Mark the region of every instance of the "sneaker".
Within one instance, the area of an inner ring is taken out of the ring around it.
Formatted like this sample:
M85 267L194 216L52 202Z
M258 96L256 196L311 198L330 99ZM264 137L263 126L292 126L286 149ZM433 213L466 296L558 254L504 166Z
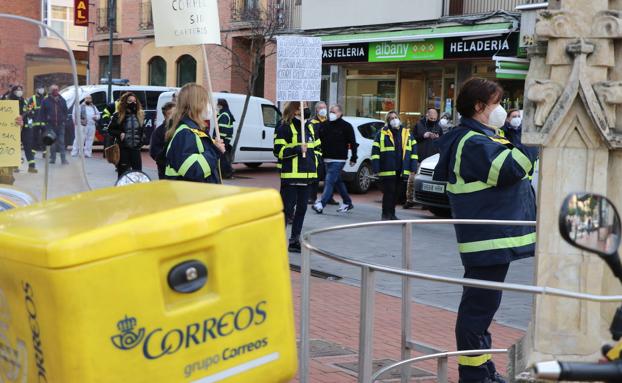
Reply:
M301 245L299 241L297 240L290 240L288 248L288 251L294 253L301 253Z
M321 202L316 202L313 206L312 204L312 209L318 214L322 214L323 210L323 206Z
M353 204L351 203L349 204L341 204L339 208L338 207L337 212L344 213L349 211L353 209Z
M411 201L406 201L403 206L403 209L409 209L415 206L415 203Z
M33 166L29 166L28 169L28 173L32 173L34 174L38 173L38 170Z

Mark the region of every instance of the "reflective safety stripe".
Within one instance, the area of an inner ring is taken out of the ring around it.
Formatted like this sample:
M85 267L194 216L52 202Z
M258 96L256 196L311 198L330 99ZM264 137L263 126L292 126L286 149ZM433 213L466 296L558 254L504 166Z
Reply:
M403 175L410 175L411 171L410 173L410 170L404 170L403 173Z
M470 193L487 189L493 187L484 182L478 181L467 183L466 184L464 180L460 175L461 158L464 145L468 139L479 133L469 131L460 141L457 148L455 159L454 171L456 178L456 183L454 184L448 183L446 190L454 194L461 194Z
M533 165L528 157L519 150L517 148L513 148L511 152L513 157L515 161L519 163L519 164L525 172L527 175L532 169Z
M502 167L504 163L511 151L508 149L506 149L497 156L493 161L488 175L487 184L494 186L496 186L498 182L498 178Z
M471 242L463 243L459 243L459 253L469 253L493 250L515 248L534 244L536 240L536 233L534 232L522 236L501 238Z
M379 176L394 176L396 175L396 171L386 171L378 173Z
M313 178L317 178L317 172L315 173L281 173L281 178L286 179L292 179Z
M202 154L192 154L184 161L179 170L179 174L184 177L185 175L191 167L193 165L196 163L202 168L204 174L204 178L208 178L211 174L211 170L205 158Z
M380 155L375 154L377 155L373 155L369 158L372 160L377 159L379 160L380 159Z
M459 356L458 359L458 364L464 366L476 367L480 366L484 364L488 361L492 359L492 355L490 354L482 354L484 355L474 356Z

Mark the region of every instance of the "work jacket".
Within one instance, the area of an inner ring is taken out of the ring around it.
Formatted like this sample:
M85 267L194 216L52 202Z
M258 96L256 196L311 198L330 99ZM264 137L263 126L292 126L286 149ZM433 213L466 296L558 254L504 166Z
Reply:
M311 129L304 129L307 146L306 156L303 157L302 148L301 122L296 119L289 123L284 122L277 128L274 143L274 154L281 164L280 175L284 183L293 184L306 184L313 182L317 179L317 168L318 160L315 151L315 138Z
M439 140L440 158L434 173L434 179L447 182L447 190L453 217L457 219L514 220L532 221L536 220L536 210L535 197L528 176L532 170L535 157L532 152L520 144L513 144L490 129L473 119L462 118L461 124ZM508 263L512 261L534 255L536 235L535 228L530 226L488 225L455 225L455 229L462 261L465 266L488 266Z
M417 149L417 143L408 129L402 127L398 130L394 130L386 126L376 133L372 149L372 166L374 173L381 177L409 176L412 172L416 172L418 160ZM399 137L394 137L395 132L399 132ZM401 154L395 152L401 148Z

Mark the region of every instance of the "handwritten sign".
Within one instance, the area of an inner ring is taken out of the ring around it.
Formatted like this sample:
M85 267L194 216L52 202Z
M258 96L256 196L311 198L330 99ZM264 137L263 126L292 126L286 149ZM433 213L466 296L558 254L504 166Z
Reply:
M0 167L6 167L19 166L21 161L21 147L20 126L15 122L19 115L19 101L0 101Z
M316 101L320 100L321 88L322 64L322 47L321 38L317 37L283 36L277 37L277 101Z
M217 0L152 0L152 13L154 26L155 42L156 47L161 47L187 45L216 44L221 44L220 33L220 26Z

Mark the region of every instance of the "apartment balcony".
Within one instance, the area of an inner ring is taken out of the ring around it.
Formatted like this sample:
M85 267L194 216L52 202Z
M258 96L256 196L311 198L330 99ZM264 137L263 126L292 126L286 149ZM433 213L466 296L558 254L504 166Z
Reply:
M275 24L279 30L296 30L300 29L302 7L301 0L232 0L231 21L234 27L243 28L246 26L260 22L264 24Z
M151 0L141 0L139 6L139 13L140 17L139 24L139 30L144 31L153 30L153 22L152 9Z
M107 33L109 32L108 21L108 11L107 7L103 7L105 8L98 8L97 10L96 31L99 33ZM113 31L115 34L117 31L117 27L116 23L115 23Z
M512 12L516 12L515 8L519 5L541 3L546 2L543 0L449 0L445 2L444 16L455 16L490 13L501 10Z

